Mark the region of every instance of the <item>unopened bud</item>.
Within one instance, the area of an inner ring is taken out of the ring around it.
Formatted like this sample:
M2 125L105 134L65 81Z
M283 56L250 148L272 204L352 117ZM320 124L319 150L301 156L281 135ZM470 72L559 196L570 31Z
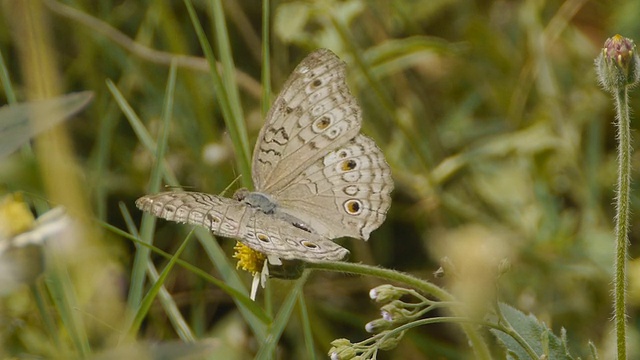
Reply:
M402 331L393 336L385 337L383 339L379 344L378 348L381 350L387 351L392 349L396 347L402 338L404 334L404 331Z
M394 300L399 299L404 294L403 289L397 288L388 284L384 284L370 290L369 295L371 299L379 303L387 303Z
M636 46L632 40L618 35L616 35L606 40L600 55L596 59L595 63L599 81L605 90L611 92L615 92L627 86L634 86L640 79L640 73L638 69L640 66L640 59L637 53Z
M333 347L330 349L329 354L331 360L351 360L356 356L356 352L349 341L345 339L337 339L332 342ZM338 341L339 346L334 345Z
M382 331L387 330L391 325L392 324L388 321L383 319L375 319L365 325L365 330L369 333L378 333Z
M397 300L392 301L392 302L381 307L381 314L383 318L388 321L397 322L401 322L408 319L411 315L411 311L404 308L404 303Z
M351 344L350 340L344 338L341 338L333 340L330 344L333 346L336 347L350 346Z

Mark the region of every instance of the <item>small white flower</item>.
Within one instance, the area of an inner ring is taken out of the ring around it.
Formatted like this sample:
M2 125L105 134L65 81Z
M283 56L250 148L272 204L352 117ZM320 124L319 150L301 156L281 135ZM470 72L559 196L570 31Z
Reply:
M32 244L41 244L46 238L59 233L68 228L71 223L71 220L62 207L57 207L50 210L39 217L35 221L32 230L16 235L13 239L13 245L20 247Z
M266 287L266 283L269 276L268 261L264 261L262 270L254 274L251 291L251 295L250 296L253 301L255 301L259 284L263 289Z
M365 325L365 330L369 333L373 333L375 332L375 328L373 322L370 322Z
M251 300L255 301L259 283L260 285L260 273L256 273L255 275L254 273L250 296Z
M43 214L35 220L28 206L22 199L20 195L12 194L0 199L0 297L14 291L20 286L33 282L44 270L43 256L41 246L47 240L71 228L74 223L62 207L55 208Z
M371 289L369 293L370 299L375 300L376 300L377 296L378 296L378 292L376 288L372 288L374 289Z

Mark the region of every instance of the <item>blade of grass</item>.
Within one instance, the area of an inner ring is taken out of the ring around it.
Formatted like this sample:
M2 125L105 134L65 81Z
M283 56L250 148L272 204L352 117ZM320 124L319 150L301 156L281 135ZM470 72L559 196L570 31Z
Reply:
M298 296L298 304L300 312L300 316L302 324L302 328L305 342L306 353L306 359L312 360L316 359L314 346L313 333L305 300L304 295L301 291Z
M296 282L294 286L285 299L275 319L270 328L268 336L265 341L261 346L255 358L258 360L266 360L275 358L275 349L284 329L288 323L297 299L302 293L302 289L308 278L310 273L310 270L305 270L303 274Z
M36 303L37 308L47 334L50 336L53 343L60 352L63 349L60 337L60 332L56 325L55 320L50 310L52 307L49 301L49 298L46 293L46 288L44 287L42 282L38 282L30 286L31 292Z
M344 43L348 48L357 66L366 79L370 89L375 94L379 101L371 103L374 105L385 115L379 118L387 121L382 127L390 127L395 116L393 101L387 90L381 85L380 81L376 81L359 49L356 48L357 42L353 40L348 28L341 19L329 14L333 25L336 30L341 37Z
M1 50L0 53L0 83L1 83L7 98L8 104L13 104L17 102L17 98L15 94L7 68Z
M106 80L107 86L119 106L132 127L138 138L138 139L147 150L152 153L157 153L157 145L133 109L128 103L122 94L111 80ZM178 182L170 167L165 163L167 162L163 160L162 170L166 183L172 186L178 186Z
M250 151L242 107L240 101L238 87L234 77L235 67L233 60L232 52L229 40L229 35L227 30L226 19L221 0L214 0L209 2L212 12L215 31L216 42L218 46L218 52L222 66L222 82L224 86L224 92L226 93L230 108L234 125L238 130L243 150L246 150L244 161L250 162ZM210 63L215 66L215 62Z
M186 247L193 232L193 230L185 239L167 265L160 274L158 280L144 297L127 332L132 338L136 335L153 302L165 281L168 275L173 268L177 260Z
M93 195L94 202L94 210L98 219L103 220L107 218L108 197L110 189L108 186L109 165L112 158L114 141L113 140L116 135L117 124L120 117L116 104L111 103L103 113L104 115L99 121L99 135L95 146L88 162L89 166L89 181L94 187L95 191Z
M246 290L242 292L228 285L224 282L210 275L206 272L196 267L185 261L178 259L177 264L214 285L231 296L235 300L240 303L254 315L264 323L270 323L271 320L254 301L250 299ZM166 259L170 259L173 256L153 246L116 227L105 222L99 221L100 225L115 234L132 241L137 245L148 248L152 252ZM196 235L198 235L198 228L196 228Z
M196 339L186 321L179 310L177 305L163 284L158 293L159 298L167 316L180 338L186 342L194 342ZM124 219L130 233L136 237L140 237L128 210L126 206L122 203L119 204L121 213ZM148 262L147 270L147 274L150 280L154 283L158 283L160 279L156 269L152 262Z
M247 134L243 119L242 113L237 94L230 94L234 91L228 91L227 86L231 89L235 89L236 87L228 73L234 68L228 59L226 65L223 59L224 77L224 81L217 69L215 57L193 7L190 0L184 0L199 41L201 47L210 66L214 89L215 92L218 97L218 101L236 154L236 163L239 171L242 176L242 185L249 188L251 183L250 157L250 153ZM224 23L224 15L217 15L218 12L217 7L212 11L217 24L217 17L222 17L222 24L216 26L223 27ZM227 45L222 56L226 58L231 55L228 49L228 40L223 40ZM219 42L222 34L218 36ZM227 31L223 29L225 35Z
M173 62L170 69L164 100L164 105L162 118L163 126L161 130L155 155L156 159L150 178L149 190L152 192L158 192L161 185L161 175L163 172L163 162L168 136L169 126L173 109L173 102L177 69L176 63ZM128 303L130 309L137 309L141 304L142 296L146 275L147 263L150 261L149 256L149 249L142 247L138 247L135 255L131 277L131 282ZM141 226L141 239L150 244L154 243L152 235L155 223L155 217L149 214L144 214Z
M264 119L270 107L271 101L270 54L270 0L263 0L262 4L262 69L261 79L262 85L262 95L261 112Z
M87 358L91 353L89 342L85 329L85 325L76 309L82 308L78 304L72 281L67 271L66 266L62 264L62 260L55 256L51 256L49 263L51 267L49 275L45 281L55 308L58 312L63 326L74 345L78 354L82 358Z

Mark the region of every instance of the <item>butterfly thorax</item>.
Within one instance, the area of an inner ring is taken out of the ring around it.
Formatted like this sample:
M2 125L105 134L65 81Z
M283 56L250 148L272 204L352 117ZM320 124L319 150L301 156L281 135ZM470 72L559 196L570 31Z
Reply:
M259 210L267 214L273 214L277 207L277 203L269 196L263 193L257 192L250 192L246 189L240 189L233 195L236 199L245 203L251 207Z
M274 217L282 220L298 228L311 233L317 233L309 225L300 219L288 213L282 211L279 207L275 199L268 195L260 192L252 192L245 188L240 188L234 194L234 199L235 199L246 204L250 207L266 214L274 215Z

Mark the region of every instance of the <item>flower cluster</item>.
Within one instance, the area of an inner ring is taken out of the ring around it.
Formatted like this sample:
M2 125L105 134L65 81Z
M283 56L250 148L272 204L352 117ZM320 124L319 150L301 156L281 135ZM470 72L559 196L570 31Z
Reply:
M332 360L345 360L349 359L356 360L375 359L379 350L389 350L395 348L404 335L405 330L411 327L414 322L430 311L436 308L438 303L428 299L412 289L401 288L386 284L372 289L369 294L372 300L381 305L381 317L370 322L365 325L366 331L375 335L359 343L352 343L347 339L337 339L332 342L329 354ZM415 300L411 302L401 301L402 297L411 297Z
M332 347L329 353L331 360L362 360L375 359L377 355L378 350L386 351L395 348L404 335L404 331L386 331L375 336L358 343L352 343L346 338L337 339L331 342Z

